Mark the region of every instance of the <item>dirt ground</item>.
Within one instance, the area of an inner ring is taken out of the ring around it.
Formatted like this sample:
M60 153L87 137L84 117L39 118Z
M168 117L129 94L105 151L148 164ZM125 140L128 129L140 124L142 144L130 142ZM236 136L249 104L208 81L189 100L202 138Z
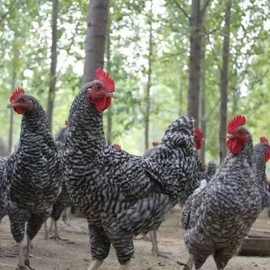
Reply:
M61 220L59 224L61 235L64 241L44 240L44 231L42 229L34 241L34 247L31 258L32 266L37 270L86 270L90 260L89 253L87 226L84 219L77 218L73 218L70 226L65 225ZM184 269L178 262L185 262L187 259L187 253L184 246L183 239L183 231L179 223L179 209L175 209L169 216L162 226L159 235L160 250L172 253L169 259L163 259L152 256L150 242L142 240L135 240L135 257L132 261L131 266L131 270L167 270ZM9 232L9 221L5 217L0 226L0 270L15 270L18 259L14 256L17 252L17 247ZM232 258L225 270L270 270L270 257L237 257ZM119 266L113 249L110 254L100 270L118 270ZM255 225L255 229L270 230L270 220L263 214L257 221ZM201 270L214 270L216 269L212 258L209 258Z

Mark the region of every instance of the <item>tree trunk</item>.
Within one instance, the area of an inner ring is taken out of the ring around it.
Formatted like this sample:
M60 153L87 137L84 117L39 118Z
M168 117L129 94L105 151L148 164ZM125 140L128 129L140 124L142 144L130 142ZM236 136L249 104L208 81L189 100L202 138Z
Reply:
M200 96L199 104L200 102L200 118L199 116L200 122L200 126L204 132L205 136L205 140L203 141L203 145L200 151L200 159L203 165L205 165L205 145L207 134L207 122L206 101L207 98L206 93L206 80L205 76L206 68L205 64L206 44L206 38L204 34L201 39L201 68L200 93L199 98ZM207 12L206 8L203 15L202 13L203 19L204 22L206 20ZM203 0L203 6L206 7L207 3L208 0Z
M13 57L12 61L12 65L11 84L11 90L12 92L15 88L16 83L17 79L17 60L20 57L18 48L17 43L17 36L18 34L15 30L14 32L14 36L12 52ZM13 144L13 139L14 121L14 112L12 108L11 107L10 112L9 126L8 143L8 153L10 153L12 152Z
M48 116L48 122L50 130L52 129L53 113L54 103L55 99L56 85L57 74L56 76L57 62L57 39L58 41L57 32L58 32L57 25L58 14L59 4L58 0L53 0L52 15L52 36L51 53L51 57L50 76L50 80L48 98L47 110Z
M10 108L10 112L9 129L8 146L8 153L10 154L12 152L13 142L13 136L14 118L14 113L13 108ZM17 78L16 72L16 68L14 64L13 63L12 70L11 87L12 91L14 90L16 82L16 76ZM15 52L14 57L17 57L18 55L18 51L17 53L15 49Z
M181 116L186 113L186 108L184 106L184 101L185 95L184 91L185 87L184 88L183 83L184 79L182 73L183 68L182 65L179 71L180 77L179 87L178 98L178 106L179 104L178 111L178 115Z
M201 6L201 0L192 0L191 26L190 43L190 47L189 70L189 82L188 105L188 112L189 116L192 116L195 120L195 126L198 126L199 122L199 101L200 89L201 67L201 41L202 29Z
M151 5L149 19L149 38L148 42L149 46L148 57L148 65L147 82L145 94L145 115L144 119L145 129L145 149L146 151L149 147L149 130L150 124L149 126L150 120L150 110L151 104L150 97L150 93L152 82L152 68L153 48L153 27L152 23L153 17L153 4L152 0L151 1Z
M89 0L89 6L87 24L87 34L85 44L85 50L86 54L83 79L84 83L91 81L95 78L95 72L98 67L104 67L104 59L105 47L107 24L108 18L109 0Z
M223 48L223 53L222 66L220 74L220 96L221 100L220 109L220 128L219 132L220 154L220 161L221 163L226 155L226 138L227 118L227 114L228 92L228 78L229 68L230 46L230 30L231 12L232 0L227 0L226 4L225 17L224 33Z
M201 76L201 80L200 99L200 126L204 132L206 138L207 135L206 114L206 105L205 84L206 83L205 78L205 70L206 72L205 63L205 59L206 41L204 37L202 39L202 50L201 65L202 69ZM205 141L204 139L203 145L200 151L200 159L203 165L205 165Z
M190 45L189 68L189 81L188 104L188 115L193 117L195 120L195 126L197 127L199 126L200 108L200 100L199 102L200 97L201 71L202 49L202 36L203 30L204 18L207 8L211 1L212 0L192 0L191 13L190 24L191 22L190 29L191 29L190 34Z
M109 14L108 17L108 23L107 34L106 53L106 57L107 63L106 67L108 72L110 73L111 71L111 41L110 37L111 33L111 20ZM107 112L107 141L110 145L112 142L112 118L113 116L112 107L110 107Z

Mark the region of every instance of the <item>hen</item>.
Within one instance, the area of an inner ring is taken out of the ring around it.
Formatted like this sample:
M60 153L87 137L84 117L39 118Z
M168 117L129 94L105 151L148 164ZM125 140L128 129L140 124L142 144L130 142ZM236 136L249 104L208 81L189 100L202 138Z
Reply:
M67 207L71 207L72 205L71 201L66 188L65 183L62 183L62 188L60 193L54 205L53 206L52 211L50 216L51 218L51 223L49 231L53 233L51 237L53 239L59 240L62 238L59 236L57 223L62 213ZM64 148L66 138L68 131L68 126L67 126L63 128L62 128L58 134L55 139L56 144L60 155L62 155ZM45 239L49 239L48 238L47 226L45 222Z
M61 161L58 155L57 149L48 127L47 115L37 100L33 97L25 94L22 89L17 88L10 97L11 106L15 112L22 115L21 131L19 144L17 149L13 156L12 170L7 170L7 179L10 184L10 205L8 208L8 213L10 220L11 228L11 232L16 242L19 243L19 261L17 269L22 270L27 268L32 269L30 265L29 256L31 242L40 229L43 223L50 214L52 206L54 203L60 190L62 170ZM27 240L26 251L24 249L24 241L26 235Z
M156 256L159 256L167 258L168 257L167 253L162 252L159 250L157 236L157 230L154 230L149 233L152 244L152 254ZM198 161L197 167L199 171L200 181L200 185L196 190L200 188L205 185L204 181L208 181L211 176L209 175L212 173L212 169L210 167L210 171L205 172L204 167L201 163L198 155L197 163ZM204 139L204 135L202 129L197 127L194 131L194 137L195 147L198 151L202 148ZM159 142L154 142L153 144L153 148L149 149L145 152L144 157L147 158L154 154L159 144ZM187 200L183 200L181 204L179 205L183 206L183 203Z
M254 148L254 152L253 157L255 169L256 173L257 183L261 188L262 195L263 201L263 207L270 207L270 198L269 185L267 182L266 171L265 173L266 167L266 163L270 158L270 145L268 140L265 136L260 138L260 143L256 144Z
M207 188L203 189L196 194L192 204L189 210L189 215L183 216L183 224L186 230L184 240L190 254L190 258L185 269L192 269L194 263L196 269L200 269L209 255L213 255L218 270L224 269L230 259L238 250L243 239L247 234L251 226L261 211L263 200L261 191L262 187L258 182L255 175L253 159L253 151L252 138L249 132L244 126L246 123L246 118L242 116L238 116L231 121L228 126L228 131L229 137L227 141L227 145L229 152L223 164L207 185Z
M9 190L10 186L7 180L6 173L7 158L0 158L0 223L2 219L7 213L8 207L8 200Z
M111 244L113 245L122 269L128 269L129 262L134 252L133 236L142 233L157 229L163 221L165 215L179 200L184 201L198 185L197 155L194 147L193 130L193 120L188 117L182 117L173 122L166 131L156 152L147 159L118 150L114 147L106 144L103 128L102 112L110 106L114 88L114 83L107 73L99 69L96 74L96 79L86 85L75 99L70 110L69 125L69 133L67 137L64 156L65 168L65 178L67 189L73 202L87 218L89 227L91 252L93 259L88 270L98 269L108 255Z

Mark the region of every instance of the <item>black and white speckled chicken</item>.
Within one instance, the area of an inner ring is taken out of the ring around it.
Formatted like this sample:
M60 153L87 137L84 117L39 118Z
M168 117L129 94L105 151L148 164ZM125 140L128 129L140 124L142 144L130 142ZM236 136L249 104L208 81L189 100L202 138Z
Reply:
M197 167L199 171L200 181L200 186L195 190L201 189L204 187L211 177L213 172L213 168L210 166L209 170L205 171L204 167L200 161L198 156L197 160L198 164ZM149 233L152 245L152 254L155 256L159 256L167 258L169 253L161 252L159 249L157 235L158 230L154 230L150 232ZM202 148L204 139L204 134L202 129L197 127L194 131L194 137L195 147L198 151ZM144 153L144 157L147 158L154 154L157 148L157 146L161 143L157 142L153 142L153 148L149 149ZM183 200L180 204L182 206L187 201ZM190 196L193 196L191 195L186 199L188 200Z
M71 207L72 203L64 182L63 181L61 191L55 203L54 203L50 217L51 217L51 222L50 227L48 233L47 224L45 224L45 239L48 239L48 236L49 232L52 232L51 239L60 240L61 240L61 237L59 236L57 223L63 212L67 207ZM68 126L67 126L63 128L62 128L55 138L55 142L57 146L60 155L62 156L64 149L65 142L68 131Z
M29 254L31 242L40 229L43 223L50 214L53 205L59 193L61 184L61 176L63 172L60 158L55 144L48 127L47 115L37 100L33 97L25 94L24 89L17 88L10 97L11 106L15 112L22 115L21 131L19 145L13 156L12 170L7 172L7 178L10 185L10 204L8 208L8 213L10 220L11 228L11 232L16 242L19 243L19 261L17 269L21 270L26 269L31 269L29 258ZM24 240L26 237L26 251L24 245Z
M213 255L218 270L224 269L228 262L238 250L243 239L247 234L263 207L262 186L258 182L255 173L254 167L252 138L248 130L244 127L247 119L243 116L238 116L231 121L228 126L228 131L229 137L227 141L227 145L229 152L224 162L217 172L204 189L197 193L196 198L196 203L192 205L189 215L183 217L182 221L186 230L184 238L187 248L190 254L190 258L185 269L192 269L194 263L196 269L200 269L209 255Z
M260 139L260 143L256 144L254 148L254 152L253 155L256 174L258 184L261 188L263 200L263 208L268 207L270 207L270 196L269 185L267 181L266 172L266 163L270 158L270 147L269 140L265 137L261 137Z
M8 207L8 199L10 187L10 185L8 181L6 173L7 173L7 164L8 158L2 158L1 156L0 161L0 222L5 215L7 215Z
M114 83L107 73L99 69L96 74L96 80L89 83L84 87L74 101L70 111L69 124L69 132L66 143L64 156L65 168L65 179L67 188L73 202L87 218L89 226L91 253L93 259L88 270L98 269L108 255L111 245L113 245L122 269L128 269L129 262L134 252L133 236L142 233L157 229L163 221L165 215L179 200L184 201L198 185L197 154L194 146L193 129L193 120L188 117L182 117L173 122L166 131L155 154L146 159L116 149L112 146L106 144L103 128L102 112L110 106L114 88Z

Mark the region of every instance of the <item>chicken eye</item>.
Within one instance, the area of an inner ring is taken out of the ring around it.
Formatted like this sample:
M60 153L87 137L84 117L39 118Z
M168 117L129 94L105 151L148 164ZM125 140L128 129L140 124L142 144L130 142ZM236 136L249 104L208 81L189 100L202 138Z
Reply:
M101 88L101 85L97 85L96 89L99 90L101 90L102 86Z

